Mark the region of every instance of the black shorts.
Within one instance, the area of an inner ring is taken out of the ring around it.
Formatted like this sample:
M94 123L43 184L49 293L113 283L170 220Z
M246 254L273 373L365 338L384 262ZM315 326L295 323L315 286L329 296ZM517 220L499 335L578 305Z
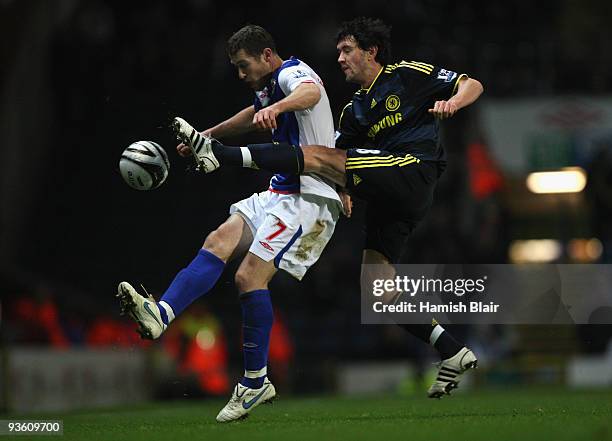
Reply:
M433 194L438 177L444 164L436 162L422 161L406 153L393 153L386 151L362 149L348 149L347 154L346 169L347 187L353 195L367 201L366 218L366 249L373 249L383 254L393 263L398 263L402 256L407 238L427 212L433 201Z

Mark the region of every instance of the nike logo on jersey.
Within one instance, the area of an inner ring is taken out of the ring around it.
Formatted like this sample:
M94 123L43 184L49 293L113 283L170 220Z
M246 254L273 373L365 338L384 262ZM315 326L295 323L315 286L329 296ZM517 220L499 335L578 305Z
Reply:
M250 400L248 401L244 401L242 404L243 408L246 410L253 406L261 397L266 391L269 387L269 385L267 385L263 390Z

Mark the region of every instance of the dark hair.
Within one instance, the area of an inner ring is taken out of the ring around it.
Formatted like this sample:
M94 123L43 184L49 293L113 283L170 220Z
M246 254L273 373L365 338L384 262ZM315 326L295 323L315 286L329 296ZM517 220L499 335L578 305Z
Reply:
M376 46L378 50L375 60L383 65L391 63L391 44L390 40L391 26L386 25L382 20L364 17L360 17L349 21L343 22L337 34L336 43L351 37L355 39L359 48L366 50Z
M270 33L260 26L254 25L247 25L234 33L229 39L227 45L227 50L229 55L232 56L242 49L249 55L253 56L257 56L261 54L265 48L270 48L276 54L276 46L273 38Z

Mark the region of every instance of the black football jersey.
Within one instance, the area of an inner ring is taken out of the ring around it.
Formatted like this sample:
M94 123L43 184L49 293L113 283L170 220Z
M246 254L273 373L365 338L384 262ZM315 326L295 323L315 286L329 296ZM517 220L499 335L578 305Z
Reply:
M439 121L428 112L437 100L447 100L456 92L458 81L468 76L421 62L409 61L402 61L395 64L385 65L368 89L361 89L355 93L351 101L345 106L340 117L336 145L341 148L373 148L396 153L409 153L422 160L437 161L445 161L444 152L439 141Z

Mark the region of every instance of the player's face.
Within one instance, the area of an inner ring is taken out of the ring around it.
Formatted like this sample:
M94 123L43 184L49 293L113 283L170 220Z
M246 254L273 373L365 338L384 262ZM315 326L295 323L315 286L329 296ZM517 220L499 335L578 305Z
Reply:
M266 53L267 49L258 56L252 56L245 52L244 49L240 49L237 53L230 57L231 63L237 68L239 79L245 82L250 87L255 90L262 90L272 71L271 66Z
M337 44L338 56L337 60L342 70L345 75L346 81L361 84L365 81L364 74L366 71L367 63L367 52L360 48L359 47L355 39L351 37L347 37Z

